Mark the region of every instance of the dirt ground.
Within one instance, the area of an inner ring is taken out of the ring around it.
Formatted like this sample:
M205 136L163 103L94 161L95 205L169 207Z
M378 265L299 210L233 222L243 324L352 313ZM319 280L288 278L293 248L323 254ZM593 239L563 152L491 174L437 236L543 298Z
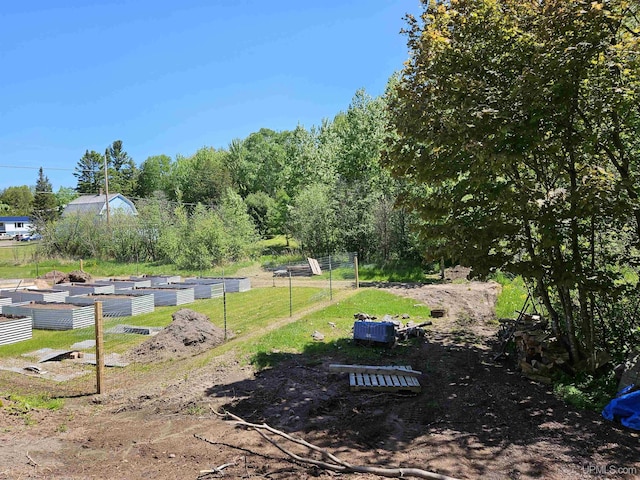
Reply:
M108 375L106 395L89 395L90 380L66 391L60 383L66 406L60 411L32 410L27 417L0 408L0 479L136 479L258 478L281 479L329 478L380 478L371 474L338 474L292 461L254 431L242 429L215 415L213 410L227 410L251 422L264 422L286 433L307 440L356 465L418 468L461 479L543 479L640 478L639 434L604 420L597 412L579 411L557 399L547 386L526 379L508 365L493 362L496 325L490 321L499 285L474 282L457 284L384 286L387 290L448 311L447 317L434 319L425 338L408 352L405 363L420 372L421 393L350 391L347 374L329 372L330 363L344 363L339 351L318 360L304 355L284 355L280 364L256 374L251 367L238 364L232 352L208 362L198 362L197 357L165 362L161 371L138 364ZM40 380L8 372L0 372L0 385L17 384L24 386ZM304 455L310 455L306 449L288 443L287 448ZM218 467L218 473L200 473ZM12 402L0 395L7 408Z

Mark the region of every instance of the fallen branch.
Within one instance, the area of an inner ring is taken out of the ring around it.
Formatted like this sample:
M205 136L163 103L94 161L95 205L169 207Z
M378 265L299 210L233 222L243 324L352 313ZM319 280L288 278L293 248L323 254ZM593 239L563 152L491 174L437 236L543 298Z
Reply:
M202 475L207 474L220 473L226 468L230 466L234 466L237 465L233 462L229 462L221 465L212 469L204 470L200 470L200 474Z
M29 454L27 451L26 456L28 458L29 462L32 466L37 467L39 466L38 463L35 462Z
M390 478L403 478L412 477L436 480L455 480L454 478L416 468L394 468L354 465L344 461L327 451L302 439L293 437L264 423L258 424L248 422L229 412L220 413L212 409L215 414L224 418L231 418L236 426L244 427L255 431L286 455L301 463L313 465L330 471L342 473L367 473ZM319 460L301 456L285 448L268 435L265 431L296 444L303 446L322 455L325 460Z

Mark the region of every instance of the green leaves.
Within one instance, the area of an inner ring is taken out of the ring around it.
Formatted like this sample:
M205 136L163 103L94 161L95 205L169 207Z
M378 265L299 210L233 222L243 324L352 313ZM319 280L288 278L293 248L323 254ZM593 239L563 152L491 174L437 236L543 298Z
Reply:
M431 240L430 257L445 255L471 265L477 275L499 268L534 278L548 297L546 302L556 329L565 329L577 359L583 350L592 351L593 295L615 291L614 277L606 273L612 268L623 268L615 257L640 239L638 160L640 152L638 139L640 91L638 57L637 14L638 5L618 0L601 4L575 0L556 0L542 3L513 0L460 0L428 2L420 21L410 20L409 41L411 56L399 80L392 85L388 95L390 130L385 161L395 176L429 186L418 195L405 197L405 204L419 212L424 220L423 235ZM635 238L628 236L630 226Z

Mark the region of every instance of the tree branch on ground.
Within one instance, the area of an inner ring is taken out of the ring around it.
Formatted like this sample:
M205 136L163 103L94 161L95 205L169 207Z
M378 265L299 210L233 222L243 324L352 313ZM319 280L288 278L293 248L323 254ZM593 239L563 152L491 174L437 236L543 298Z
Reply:
M251 423L227 411L219 412L212 408L213 413L220 417L231 420L236 426L254 430L283 453L300 463L311 465L330 471L342 473L368 473L390 478L406 478L411 477L438 480L455 480L455 478L416 468L389 468L385 467L353 465L340 459L328 451L304 440L292 436L274 428L265 423L259 424ZM276 441L273 437L280 437L290 442L304 447L321 455L324 460L318 460L297 454L286 448Z

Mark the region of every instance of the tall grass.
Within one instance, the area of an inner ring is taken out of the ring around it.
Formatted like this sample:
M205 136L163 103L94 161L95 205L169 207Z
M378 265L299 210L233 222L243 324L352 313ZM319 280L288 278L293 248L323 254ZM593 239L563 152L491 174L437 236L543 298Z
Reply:
M509 278L502 274L498 274L493 278L502 285L502 289L496 303L496 318L516 318L523 307L527 297L527 289L523 279L521 277Z

